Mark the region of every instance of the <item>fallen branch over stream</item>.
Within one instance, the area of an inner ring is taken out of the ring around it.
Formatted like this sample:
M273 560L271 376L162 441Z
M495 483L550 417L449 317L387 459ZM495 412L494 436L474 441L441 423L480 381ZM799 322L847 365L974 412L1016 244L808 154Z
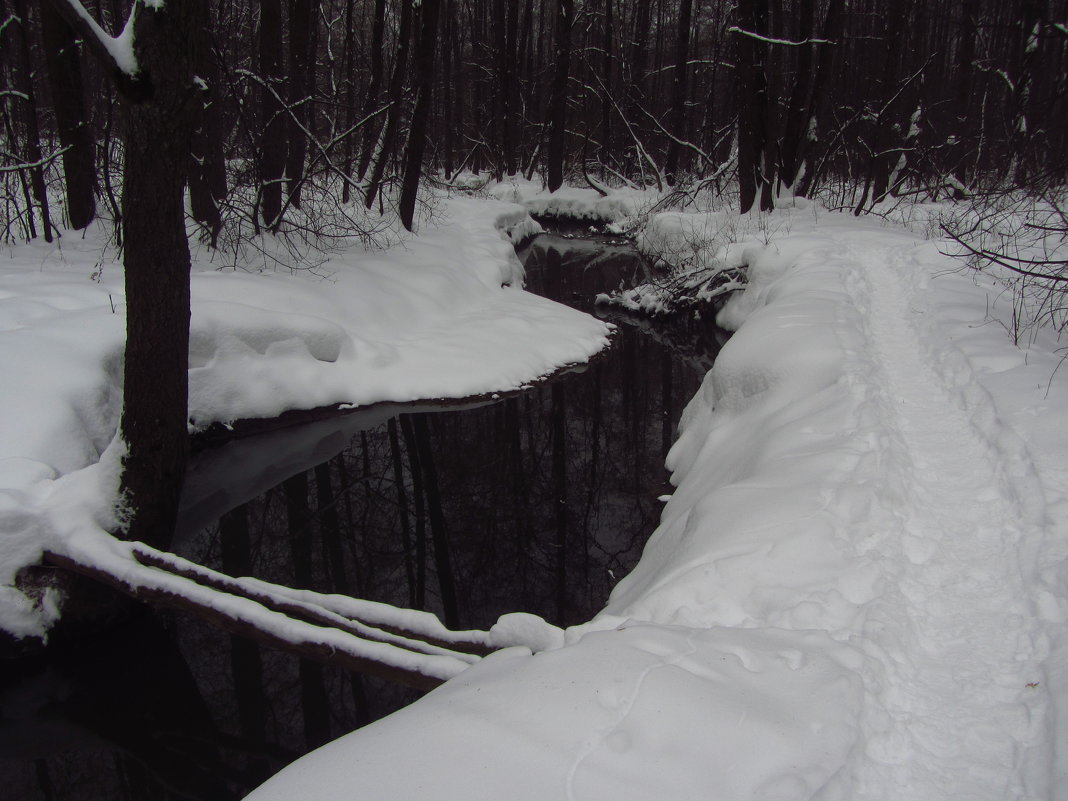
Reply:
M292 589L249 578L234 578L136 542L123 542L100 531L101 540L72 554L45 553L46 562L91 578L136 599L192 613L226 630L296 655L357 672L379 676L418 689L430 689L456 675L494 649L492 633L481 631L455 632L445 628L434 615L351 598Z

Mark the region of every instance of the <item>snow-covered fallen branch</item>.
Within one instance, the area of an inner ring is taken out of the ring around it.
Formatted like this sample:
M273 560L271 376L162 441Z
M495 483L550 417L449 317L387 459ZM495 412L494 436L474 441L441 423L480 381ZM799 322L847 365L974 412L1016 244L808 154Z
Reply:
M304 593L295 598L288 589L246 579L235 579L139 543L122 542L101 531L94 537L82 536L71 542L71 553L47 552L44 558L50 563L97 580L135 599L190 612L228 631L307 658L382 677L420 689L429 689L456 675L481 658L478 654L457 650L461 648L489 652L489 633L451 633L440 626L438 641L443 643L452 635L449 648L420 638L418 632L380 628L316 603L317 593ZM407 620L420 620L420 613L412 613ZM431 630L423 618L421 629Z

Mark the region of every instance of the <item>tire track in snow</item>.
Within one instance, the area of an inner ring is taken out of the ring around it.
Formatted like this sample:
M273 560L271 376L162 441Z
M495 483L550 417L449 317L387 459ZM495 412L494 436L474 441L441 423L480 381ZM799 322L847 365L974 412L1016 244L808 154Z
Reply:
M988 436L975 426L959 391L969 376L950 376L916 333L917 313L902 283L906 273L920 269L901 248L852 249L854 297L865 316L880 416L889 447L884 455L901 491L900 503L882 510L871 521L880 558L899 561L886 570L896 584L869 607L862 646L882 668L866 678L871 708L865 710L871 732L857 789L857 798L929 801L955 799L1000 801L1047 796L1044 788L1029 786L1023 767L1044 741L1044 691L1036 665L1043 647L1016 551L1029 520Z

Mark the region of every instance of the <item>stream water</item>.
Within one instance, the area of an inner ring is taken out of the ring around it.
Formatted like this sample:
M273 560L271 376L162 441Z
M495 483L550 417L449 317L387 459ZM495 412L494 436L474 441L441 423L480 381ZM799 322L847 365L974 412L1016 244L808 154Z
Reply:
M587 366L498 401L447 407L384 406L204 449L189 470L177 551L224 572L435 611L452 627L486 628L505 612L527 611L564 626L587 619L603 605L614 583L634 565L659 517L662 495L670 491L663 463L683 404L694 394L722 339L704 325L666 327L620 317L614 347ZM178 613L129 621L92 643L56 648L42 660L0 667L0 773L9 799L237 798L303 752L410 702L419 694L374 678L355 676L265 649ZM593 294L641 279L647 268L628 245L611 240L542 235L520 249L531 290L589 310Z

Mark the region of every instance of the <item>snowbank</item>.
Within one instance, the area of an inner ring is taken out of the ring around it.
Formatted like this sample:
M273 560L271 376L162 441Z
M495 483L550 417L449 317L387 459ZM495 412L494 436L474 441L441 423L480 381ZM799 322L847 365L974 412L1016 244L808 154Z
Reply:
M548 218L566 218L572 220L586 220L602 224L609 223L622 224L631 219L641 216L658 202L660 195L654 191L622 188L612 190L607 196L603 196L594 189L565 186L551 193L540 184L515 176L487 186L485 191L493 198L506 202L521 204L532 216Z
M444 207L436 226L385 252L324 253L316 265L290 271L244 262L241 269L217 269L202 252L193 267L189 413L192 429L240 418L276 416L284 410L464 396L513 390L569 364L583 362L607 345L608 326L582 313L522 291L522 269L510 244L539 230L520 205L454 197ZM49 603L35 604L12 586L18 569L37 560L45 546L63 552L65 539L111 524L116 465L97 465L115 437L121 405L124 300L121 268L98 227L83 238L69 233L55 246L38 243L14 247L0 263L0 465L0 627L18 636L41 635L55 614Z
M676 488L636 570L619 584L603 614L567 632L560 646L537 654L511 648L474 666L412 707L304 757L252 794L253 801L289 798L736 799L883 800L1065 798L1066 604L1068 371L1057 372L1056 343L1044 339L1025 351L1014 348L996 325L998 288L951 272L955 263L915 236L849 217L786 211L790 231L747 253L751 285L721 315L739 328L687 409L669 461Z

